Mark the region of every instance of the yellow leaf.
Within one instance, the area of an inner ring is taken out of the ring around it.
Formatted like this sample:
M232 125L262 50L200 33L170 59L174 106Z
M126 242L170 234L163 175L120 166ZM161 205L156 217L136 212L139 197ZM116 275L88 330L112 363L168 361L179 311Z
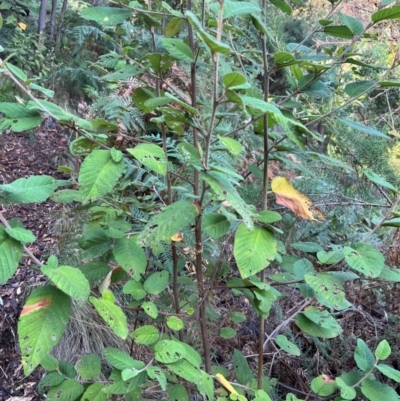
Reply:
M239 394L233 387L229 382L222 374L218 373L215 376L219 383L228 391L232 394L236 395L240 395Z
M20 28L20 29L24 31L24 29L25 31L27 26L26 24L22 22L18 22L17 24Z
M284 177L275 177L271 183L271 190L275 193L276 197L276 203L284 206L290 209L294 213L299 216L305 219L311 220L324 219L325 215L319 209L315 207L310 199L306 196L294 188L289 181L289 180Z
M183 240L183 233L181 232L179 232L177 233L171 237L171 240L175 242L179 242Z

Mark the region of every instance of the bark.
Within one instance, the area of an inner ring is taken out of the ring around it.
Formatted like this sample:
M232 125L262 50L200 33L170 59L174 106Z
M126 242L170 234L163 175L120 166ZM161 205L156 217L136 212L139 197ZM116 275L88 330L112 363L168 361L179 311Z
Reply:
M55 25L56 20L57 4L57 0L52 0L51 16L50 21L50 36L53 40L54 37Z
M43 32L46 26L46 16L47 4L47 0L41 0L39 12L38 28L38 32L40 36Z

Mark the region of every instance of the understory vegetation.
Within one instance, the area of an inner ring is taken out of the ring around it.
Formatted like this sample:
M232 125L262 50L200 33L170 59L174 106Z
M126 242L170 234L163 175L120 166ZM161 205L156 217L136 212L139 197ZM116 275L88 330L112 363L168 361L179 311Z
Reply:
M59 170L70 175L70 180L58 180L46 175L25 177L0 185L0 202L5 205L46 202L49 198L65 207L53 224L59 243L52 254L36 258L28 247L36 238L18 219L7 220L0 211L0 285L8 282L24 257L49 280L28 294L17 328L25 376L42 367L46 372L37 389L50 401L157 400L250 400L265 401L346 400L397 401L400 381L398 324L400 220L399 68L400 62L399 37L400 2L391 0L369 1L221 0L217 2L127 1L96 3L73 1L49 5L47 26L40 7L4 0L0 6L0 132L5 136L9 131L31 133L45 122L57 123L70 142L70 156L60 159Z

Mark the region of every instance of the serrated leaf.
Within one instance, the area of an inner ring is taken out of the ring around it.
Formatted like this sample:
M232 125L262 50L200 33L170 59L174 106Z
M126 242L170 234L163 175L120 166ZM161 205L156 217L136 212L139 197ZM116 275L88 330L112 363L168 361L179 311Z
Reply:
M114 162L118 163L122 161L123 157L123 153L119 150L118 150L113 147L111 149L111 156Z
M236 337L237 333L233 328L229 327L224 327L222 328L221 328L219 333L220 337L227 339L231 339L235 337Z
M334 264L338 262L342 259L344 258L344 256L343 251L330 251L328 252L322 251L317 253L317 257L318 259L321 263L331 265L329 264Z
M123 338L121 339L126 339L128 335L128 329L126 316L120 307L116 305L111 301L103 297L103 299L98 299L94 297L90 297L89 301L93 304L97 311L104 320L112 329L117 336Z
M34 370L60 340L67 326L70 315L71 307L71 300L67 295L53 286L48 285L34 290L27 300L21 312L18 328L19 343L21 348L22 360L25 375L30 375Z
M85 355L81 355L78 360L76 366L78 372L82 379L86 380L90 380L95 379L100 375L101 371L101 363L99 358L97 354L87 354Z
M89 7L81 10L81 14L84 19L90 20L94 21L103 26L111 26L123 23L126 20L132 16L132 12L130 10L114 7Z
M399 395L397 394L395 390L387 385L371 379L367 379L361 382L361 391L366 398L371 401L383 401L381 400L390 401L399 401L400 399Z
M69 401L76 400L84 391L84 386L75 380L71 379L64 381L60 384L51 388L48 392L46 396L46 401Z
M183 385L179 384L168 385L167 392L169 396L170 400L171 401L189 401L189 396L186 389Z
M345 259L349 266L353 269L362 273L368 277L377 277L380 273L383 268L384 264L384 257L381 252L377 251L375 248L370 245L362 243L358 243L352 248L348 247L344 247L344 251Z
M238 323L236 324L243 323L247 319L245 314L242 314L244 313L233 311L235 312L231 312L229 316L229 320L233 322L234 323Z
M165 270L162 271L153 273L146 279L143 285L144 290L148 293L151 294L156 295L160 293L165 290L165 289L168 285L169 279L169 273Z
M183 329L184 325L183 321L178 317L176 316L170 316L169 318L168 316L166 323L167 325L171 330L178 331L182 329Z
M249 366L247 361L244 357L241 352L235 349L233 353L233 359L232 359L234 371L235 371L236 378L238 382L244 385L246 385L251 382L254 378L253 374Z
M5 64L7 68L13 75L19 79L24 82L27 81L28 78L26 74L18 67L8 62Z
M291 355L298 356L300 356L300 350L297 346L297 345L290 341L284 336L282 335L278 335L274 340L277 345L284 351Z
M165 38L161 41L164 47L171 56L179 60L191 63L194 62L193 53L189 46L181 39L169 39Z
M23 252L23 248L22 244L18 241L10 237L6 232L6 228L0 225L0 285L6 283L10 277L14 274L18 266L19 262L22 257Z
M41 269L44 274L62 291L74 299L78 301L85 301L88 299L90 292L90 288L89 283L83 273L78 269L73 267L67 266L61 266L57 268L53 268L46 265L43 265Z
M81 400L84 401L90 400L91 401L107 401L107 395L102 391L105 387L104 383L94 383L88 386L82 396Z
M371 19L374 23L376 23L389 19L389 20L394 19L399 19L400 17L400 5L395 5L395 6L388 8L383 9L376 12L372 14Z
M141 163L152 170L161 175L165 176L167 172L167 159L165 154L162 148L154 144L140 144L135 147L136 148L130 149L128 147L127 151L131 154Z
M399 383L400 383L400 371L399 371L388 365L384 364L379 364L376 366L378 370L386 376L395 381Z
M356 392L355 388L351 387L352 386L347 385L343 379L339 377L338 377L335 379L336 383L340 390L341 396L344 400L351 400L355 399L356 395L357 395Z
M249 87L246 77L242 74L238 72L232 72L225 74L222 79L224 85L226 89L245 89ZM235 3L238 4L243 4L243 2L239 3ZM226 139L230 139L232 138L228 138Z
M274 259L277 253L277 242L271 231L261 227L254 227L253 231L249 231L243 222L236 231L234 245L234 255L242 278L246 278L250 276L254 275L269 265L270 261Z
M265 211L261 211L257 217L257 221L261 222L262 223L269 224L283 220L282 219L282 215L277 212L272 211L268 210L263 210Z
M142 303L142 307L145 313L154 319L156 319L158 316L158 309L154 302L147 301Z
M59 385L59 384L65 380L65 376L56 371L54 371L45 375L40 381L38 385L38 390L39 394L43 394L45 389L45 387L51 387ZM58 364L56 367L58 368Z
M123 293L125 294L129 294L136 300L140 300L144 298L147 294L147 293L143 288L143 287L142 283L132 280L128 280L130 281L126 282L123 288Z
M363 33L364 29L362 22L356 18L346 15L341 12L339 12L339 18L351 31L354 35L360 35Z
M380 360L384 360L388 358L390 356L391 352L391 348L388 342L384 339L385 340L380 341L375 351L375 356Z
M243 146L239 142L234 139L227 137L223 137L219 135L217 135L217 136L219 140L227 149L233 156L238 156L244 150Z
M335 381L327 377L327 375L320 375L312 380L311 383L311 388L313 392L321 396L326 397L333 394L336 390L337 389L337 385Z
M115 348L106 348L103 350L103 354L106 359L111 365L119 370L129 369L132 368L136 369L140 369L144 368L145 364L141 361L135 360L125 352L119 349Z
M306 333L319 337L324 338L333 338L341 334L343 330L333 317L326 311L320 311L314 307L310 307L305 310L305 313L301 313L296 316L296 324L300 329Z
M153 344L157 342L160 336L160 333L159 333L157 328L153 326L147 325L140 327L133 332L130 336L136 343L140 344L149 345Z
M166 363L170 364L179 361L185 357L186 351L183 345L178 342L169 340L162 340L157 343L154 348L155 353L154 354L156 360L162 363Z
M124 237L115 240L113 251L113 255L115 259L124 270L133 276L136 281L139 281L141 277L145 272L147 264L147 260L146 255L144 251L137 243L137 236L132 236L129 238Z
M354 353L354 358L356 362L358 367L363 371L366 372L368 371L374 366L375 362L375 358L373 354L367 345L362 339L358 339L357 342L357 346Z
M316 253L322 251L323 251L323 249L319 244L312 242L301 242L297 243L292 243L291 246L293 248L303 252L312 253Z
M213 238L217 239L221 237L227 233L230 227L230 223L224 215L216 213L207 213L203 215L203 229L206 234Z
M58 186L70 184L68 181L61 181L57 180L52 177L44 175L39 176L31 176L28 178L21 178L14 181L12 183L0 185L0 194L6 198L10 203L40 203L46 201Z
M95 150L86 157L81 166L79 176L80 191L83 197L83 203L87 203L101 198L111 191L117 183L124 169L124 164L122 161L118 163L114 162L111 156L111 152L107 150Z

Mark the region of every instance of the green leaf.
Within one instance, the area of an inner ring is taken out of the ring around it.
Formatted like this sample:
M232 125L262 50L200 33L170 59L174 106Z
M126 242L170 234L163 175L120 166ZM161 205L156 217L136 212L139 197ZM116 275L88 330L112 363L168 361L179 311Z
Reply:
M311 388L313 392L323 397L326 397L333 394L336 390L337 388L336 381L332 380L327 381L325 375L320 375L312 380L311 383Z
M41 271L62 291L76 300L82 302L87 300L90 294L90 287L88 281L82 272L78 269L73 267L67 266L61 266L57 268L50 267L46 265L42 265Z
M246 278L250 276L254 275L269 265L270 261L274 259L277 253L277 242L271 231L261 227L254 227L253 231L249 231L243 222L236 231L234 245L234 255L242 278Z
M354 35L352 31L346 26L345 25L337 26L330 25L324 27L323 32L331 36L347 39L352 39Z
M12 183L0 185L0 195L5 197L8 202L21 204L30 203L40 203L46 201L58 186L70 184L68 183L70 182L57 180L52 177L44 175L39 176L31 176L28 178L21 178L14 181Z
M7 229L0 224L0 285L6 283L10 277L14 274L18 266L20 259L22 258L23 248L22 244L18 241L14 239L7 234Z
M120 24L132 16L132 11L125 9L114 7L89 7L82 9L81 14L84 19L91 20L96 22L102 26L110 26Z
M217 135L217 136L219 140L228 150L233 156L239 156L239 155L244 149L240 142L228 137L223 137L219 135Z
M51 388L48 392L46 396L46 401L69 401L78 399L80 395L84 392L84 386L75 380L72 379L64 381L60 384Z
M128 238L125 237L117 239L115 241L113 249L113 255L115 259L122 268L126 271L133 276L136 281L139 281L141 277L145 272L147 264L147 259L146 255L144 251L137 243L137 236L132 236Z
M330 264L334 264L338 262L344 258L344 255L342 251L330 251L328 252L322 251L317 253L317 257L319 262L330 265Z
M60 203L70 204L74 202L81 202L82 200L82 195L79 191L71 189L63 189L65 190L60 190L56 192L51 195L51 199L55 202Z
M80 247L84 250L81 256L86 259L92 259L102 255L109 251L112 246L113 242L106 234L104 230L96 229L92 229L85 233L79 242Z
M32 83L30 83L29 86L30 89L35 90L42 93L46 96L51 98L53 97L55 93L53 90L47 89L39 85Z
M18 67L8 62L5 64L8 70L17 78L24 82L28 80L28 78L26 74Z
M366 167L363 171L364 175L370 180L375 183L381 186L389 189L393 192L397 194L399 192L398 191L393 185L382 178L379 175L375 173L370 169Z
M293 248L303 252L312 253L316 253L322 251L323 251L323 249L319 244L312 242L301 242L297 243L292 243L291 246Z
M346 15L341 12L339 12L339 18L351 31L354 35L360 35L363 33L364 29L362 22L356 18Z
M160 368L156 366L150 366L146 371L150 379L154 379L157 380L160 385L161 389L166 392L167 386L167 380L165 372Z
M207 213L203 215L203 229L206 234L213 238L217 239L225 235L228 231L230 227L230 223L224 215L216 213Z
M118 163L114 162L111 156L111 152L107 150L95 150L87 156L83 162L80 169L79 178L80 191L83 197L83 203L87 203L101 198L111 191L117 183L124 169L124 164L122 161Z
M287 124L287 118L285 117L277 106L271 103L258 98L252 97L245 95L239 95L240 98L246 106L262 112L263 113L267 113L272 115L278 123Z
M122 161L123 157L123 153L119 150L115 149L117 148L112 147L111 150L111 156L114 162L118 163Z
M236 337L237 333L233 328L229 327L225 327L221 328L219 333L220 337L227 339L231 339Z
M237 323L237 324L245 322L247 320L246 315L240 312L233 311L235 312L231 312L229 316L229 320L233 322L233 323Z
M292 11L292 8L283 0L269 0L272 4L283 12L287 14L287 15L291 15Z
M254 378L252 371L249 366L247 361L244 357L241 352L236 349L234 349L232 363L233 361L233 367L235 372L236 378L240 384L246 385L251 382Z
M133 340L138 344L149 345L156 343L159 339L160 337L160 333L159 333L157 328L153 326L147 325L140 327L137 329L130 335Z
M178 331L182 329L183 329L184 325L183 321L178 317L176 316L169 316L167 319L166 323L167 325L171 330Z
M106 348L103 350L103 354L107 361L114 367L120 370L128 369L133 368L137 369L141 369L145 367L145 364L141 361L135 360L125 352L119 349L115 348Z
M396 282L400 282L400 269L392 269L385 265L384 266L381 272L378 277L382 279L383 280Z
M147 293L143 288L143 287L142 283L133 280L129 280L124 286L123 289L123 293L125 294L129 294L136 300L140 300L144 298L147 294Z
M253 14L257 14L261 13L261 9L255 4L250 2L242 1L238 2L234 1L226 0L224 4L223 15L223 19L226 20L226 19L242 15ZM218 3L214 3L211 7L212 11L216 14L218 14L220 8Z
M135 148L126 150L131 154L140 162L147 167L159 174L165 176L167 172L167 158L162 148L154 144L138 144Z
M51 387L55 386L59 384L65 380L65 376L56 371L47 374L41 379L38 385L38 391L40 395L44 394L45 388L46 387ZM58 365L55 367L58 368Z
M100 383L94 383L88 386L82 396L81 400L100 401L107 401L107 395L102 391L105 387L104 383L98 382Z
M154 319L156 319L158 316L158 309L155 303L148 301L142 303L142 307L144 311L146 314Z
M352 400L356 398L356 392L355 388L348 385L345 382L342 378L338 377L335 380L337 385L340 390L341 394L341 397L345 400Z
M269 224L283 220L282 219L282 215L277 212L272 211L268 210L263 210L265 211L261 211L257 217L256 216L257 220L258 221L265 224Z
M326 311L320 311L315 307L310 307L305 310L305 313L301 313L296 316L296 325L303 331L311 335L323 338L333 338L341 334L343 330L333 317Z
M381 81L377 82L381 87L400 87L400 82L398 81Z
M357 346L354 353L354 358L358 367L363 371L366 372L372 369L372 368L375 364L375 358L373 354L367 345L362 339L358 339L357 342Z
M360 272L369 277L378 277L384 265L384 257L381 252L377 251L375 248L370 245L362 243L358 243L352 248L348 247L344 247L344 251L345 259L349 266L353 269Z
M399 395L397 394L395 390L387 385L371 379L367 379L361 382L361 391L366 398L371 401L383 401L381 400L390 401L399 401L400 399Z
M226 74L225 74L222 79L224 85L226 89L245 89L249 87L250 86L247 82L247 81L246 77L242 74L238 72L231 72ZM234 4L243 4L243 2L237 3L237 2Z
M395 381L399 383L400 383L400 371L397 370L392 367L385 364L379 364L376 366L378 370L386 376Z
M231 50L229 46L221 42L217 41L214 37L209 34L205 32L199 19L190 11L186 11L186 16L189 22L197 31L197 33L200 38L209 48L212 53L230 53Z
M349 127L368 134L374 136L376 136L381 137L386 139L390 139L388 136L377 130L371 127L368 127L364 125L354 121L344 118L338 117L337 120L338 120Z
M82 379L86 380L90 380L95 379L100 375L101 371L101 363L98 354L87 354L85 355L81 355L76 363L76 367L78 372Z
M104 291L102 299L98 299L94 297L90 297L89 299L97 311L104 320L111 328L117 336L123 339L126 339L128 335L128 329L126 316L120 307L110 300L105 297L106 291Z
M376 81L366 80L364 81L358 81L350 83L345 86L344 90L347 95L351 97L357 97L366 92L372 89L376 86Z
M170 20L166 26L165 31L165 37L168 38L172 37L173 36L177 33L181 31L184 25L184 19L179 17L175 17L171 21Z
M71 142L69 146L71 154L75 156L80 156L89 154L91 152L99 146L95 144L91 141L91 140L85 137L79 137Z
M18 326L18 333L21 350L24 372L26 376L30 375L34 370L60 340L67 326L70 315L71 307L71 300L67 295L53 286L48 285L34 290L27 300L21 312L20 319Z
M189 401L189 396L186 389L183 385L179 384L168 385L167 392L169 396L170 400L171 401Z
M372 14L371 19L374 23L376 23L389 19L389 20L394 19L399 19L400 17L400 5L396 5L389 8L386 8L378 11Z
M165 38L161 41L164 47L171 56L179 60L187 62L194 62L194 59L192 51L188 45L180 39L169 39Z
M284 351L291 355L298 356L300 356L300 350L297 346L297 345L290 341L286 337L282 335L278 335L274 340L277 345Z
M193 222L198 213L197 207L189 201L181 200L183 201L178 201L164 208L162 211L151 218L148 223L139 235L139 241L145 246L154 247L161 252L161 242L171 243L171 237L184 229L188 225Z
M160 294L161 292L165 290L168 285L169 279L169 273L165 270L157 272L156 272L150 275L145 281L143 285L144 290L148 293L154 295Z
M158 362L171 364L172 363L179 361L185 357L186 353L184 346L180 343L175 341L167 340L162 340L157 343L154 348L154 352L155 358Z

